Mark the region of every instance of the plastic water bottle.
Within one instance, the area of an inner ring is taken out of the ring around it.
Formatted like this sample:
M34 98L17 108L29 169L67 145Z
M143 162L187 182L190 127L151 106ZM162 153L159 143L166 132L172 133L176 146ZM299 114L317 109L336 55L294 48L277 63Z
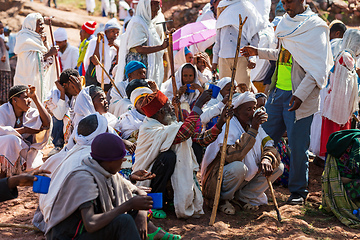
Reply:
M356 210L353 210L353 214L359 219L360 219L360 208Z

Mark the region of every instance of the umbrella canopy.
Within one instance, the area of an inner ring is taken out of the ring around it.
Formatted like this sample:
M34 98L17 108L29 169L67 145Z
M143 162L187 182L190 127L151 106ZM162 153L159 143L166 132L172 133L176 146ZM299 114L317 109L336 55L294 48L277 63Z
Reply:
M175 31L173 35L173 49L175 50L179 50L185 47L201 42L205 41L210 38L216 35L216 20L210 19L212 20L207 20L188 24Z

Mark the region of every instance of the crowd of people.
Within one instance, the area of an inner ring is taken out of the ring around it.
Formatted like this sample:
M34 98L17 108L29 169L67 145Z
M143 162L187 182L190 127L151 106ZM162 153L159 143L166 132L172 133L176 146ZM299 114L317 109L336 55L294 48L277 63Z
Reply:
M360 52L360 30L348 29L341 21L334 21L329 26L301 0L281 1L273 21L269 21L270 6L267 1L229 0L211 0L204 8L197 21L216 20L216 36L181 49L174 55L169 54L169 39L160 24L165 18L161 11L162 0L139 0L136 10L130 9L122 27L116 17L110 20L94 35L97 25L94 21L86 22L81 26L79 47L70 46L65 29L59 28L54 32L55 46L49 44L44 29L46 20L38 12L27 15L11 52L6 49L10 42L0 38L0 101L0 175L1 201L17 197L16 185L30 185L36 178L35 174L44 174L51 178L48 194L40 195L38 208L34 215L33 224L45 233L46 239L182 239L179 235L171 234L153 224L150 218L166 218L169 211L174 211L177 218L200 218L204 213L204 204L213 207L220 170L223 170L218 210L233 216L237 209L257 211L261 205L269 203L265 192L269 187L268 182L278 181L289 188L290 195L286 204L300 205L305 203L308 194L309 154L315 157L314 162L325 168L322 179L324 208L333 212L347 226L360 226L359 220L349 213L360 207L360 173L359 142L360 130L356 130L359 110L358 59ZM161 193L164 205L163 209L153 209L153 200L147 193ZM9 61L16 54L17 64L12 83ZM174 56L174 72L167 73L168 55ZM41 152L51 141L54 149L46 156ZM247 19L243 28L239 24L238 14ZM111 12L111 5L102 7L104 16ZM225 159L225 165L221 168L221 159ZM0 35L4 27L0 22ZM240 43L237 37L241 28Z

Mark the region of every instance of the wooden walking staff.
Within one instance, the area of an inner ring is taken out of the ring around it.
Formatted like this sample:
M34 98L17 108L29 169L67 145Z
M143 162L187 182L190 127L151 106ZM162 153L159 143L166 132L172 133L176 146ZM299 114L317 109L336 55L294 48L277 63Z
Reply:
M275 209L277 213L277 218L280 223L282 221L279 209L275 195L273 187L271 182L268 177L267 180L272 196L275 207Z
M119 89L117 87L114 80L111 77L104 67L102 63L100 63L100 62L96 55L94 55L94 57L99 66L102 68L102 72L103 74L105 73L110 80L114 87L122 98L124 98L121 93Z
M105 36L103 36L102 39L102 57L101 61L103 66L104 66L104 59L105 59L104 55L104 51L105 41L104 42ZM104 91L104 71L102 71L101 87Z
M225 158L227 146L227 141L228 137L229 129L230 118L226 118L226 126L223 143L221 151L221 156L219 172L218 176L215 196L213 206L212 212L209 224L210 225L212 226L214 224L218 207L220 196L222 182L223 174L223 170L225 163ZM232 101L234 89L234 85L236 69L240 47L241 38L243 25L244 25L247 19L247 16L243 22L240 13L239 15L239 31L238 35L236 52L233 65L231 80L231 88L229 98L227 105L228 108L232 105Z
M52 45L55 46L55 43L53 34L51 20L54 17L52 16L50 17L49 18L49 26L50 34L52 42ZM59 57L55 56L55 63L56 67L57 79L61 78L60 77L59 67L58 62L58 58Z
M169 41L168 52L170 61L170 65L172 82L173 92L175 98L178 94L177 91L177 87L176 83L174 66L173 49L173 35L172 37L173 32L171 30L169 33ZM185 120L183 119L183 115L180 105L177 109L175 106L175 113L178 119L181 120Z

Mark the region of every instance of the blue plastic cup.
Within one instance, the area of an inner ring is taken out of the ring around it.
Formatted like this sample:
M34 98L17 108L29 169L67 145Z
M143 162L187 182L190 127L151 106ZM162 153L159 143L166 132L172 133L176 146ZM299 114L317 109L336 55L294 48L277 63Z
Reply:
M217 98L218 95L221 89L221 88L213 84L209 84L209 89L212 89L212 98Z
M191 89L190 90L191 84L187 84L187 88L186 92L189 93L193 93L196 91Z
M147 195L151 197L152 197L153 203L153 209L162 209L163 207L163 202L162 193L148 193Z
M33 184L33 192L37 193L46 194L48 193L49 186L50 184L51 178L45 176L41 176L35 175L37 177L37 181L34 181Z

